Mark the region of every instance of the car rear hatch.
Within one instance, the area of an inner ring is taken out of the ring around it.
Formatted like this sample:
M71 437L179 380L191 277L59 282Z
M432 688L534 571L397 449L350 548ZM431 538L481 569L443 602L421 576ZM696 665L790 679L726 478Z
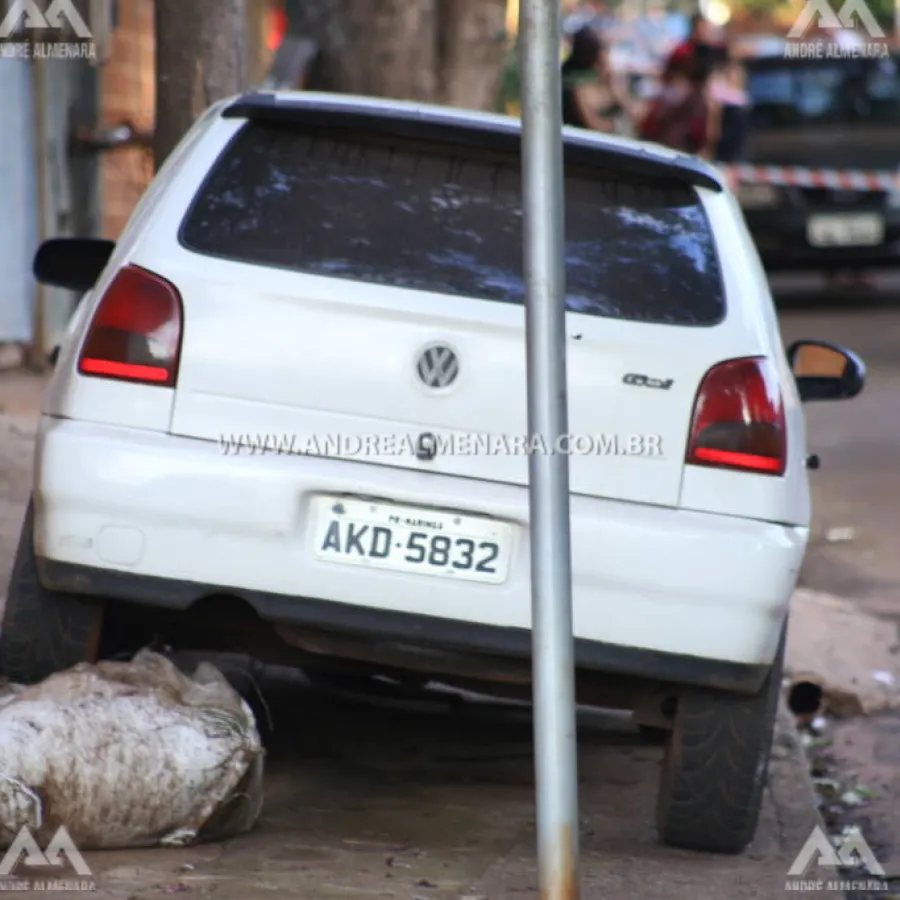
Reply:
M171 432L221 443L223 453L307 453L517 485L528 482L526 372L519 158L446 143L385 137L324 127L296 129L249 122L235 137L200 190L181 228L181 252L170 255L165 273L184 298L185 320ZM594 168L568 167L566 191L569 415L573 493L672 506L678 503L692 410L703 375L722 358L723 286L709 224L696 191L682 181L639 178ZM429 460L416 455L423 434L436 436L438 452Z

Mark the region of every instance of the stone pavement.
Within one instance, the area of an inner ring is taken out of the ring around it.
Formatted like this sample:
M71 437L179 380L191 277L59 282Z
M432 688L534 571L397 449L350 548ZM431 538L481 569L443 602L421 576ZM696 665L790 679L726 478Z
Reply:
M173 894L218 900L392 898L407 900L509 900L537 896L534 855L532 754L529 710L497 704L426 702L407 710L314 694L300 684L279 682L265 692L271 722L265 811L256 832L227 843L182 850L151 850L85 854L93 873L98 900L149 900ZM653 815L661 749L647 745L622 716L592 712L581 715L582 898L632 898L645 900L773 900L784 896L787 870L817 822L803 756L787 714L783 712L761 825L755 844L741 857L717 857L662 848L655 841ZM42 896L63 900L73 894L53 891Z

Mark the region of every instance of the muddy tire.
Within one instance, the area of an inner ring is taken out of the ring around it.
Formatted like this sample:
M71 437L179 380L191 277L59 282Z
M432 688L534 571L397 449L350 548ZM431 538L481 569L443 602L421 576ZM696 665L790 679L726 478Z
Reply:
M17 683L34 684L54 673L68 668L82 661L94 661L98 650L103 620L103 610L100 603L83 597L48 590L41 585L37 573L34 548L33 505L29 502L11 575L0 632L0 674Z
M673 730L665 750L657 813L657 826L662 843L669 846L698 851L728 854L740 854L754 838L759 818L772 743L782 676L786 632L783 633L772 668L760 692L752 697L713 691L687 691L679 698Z

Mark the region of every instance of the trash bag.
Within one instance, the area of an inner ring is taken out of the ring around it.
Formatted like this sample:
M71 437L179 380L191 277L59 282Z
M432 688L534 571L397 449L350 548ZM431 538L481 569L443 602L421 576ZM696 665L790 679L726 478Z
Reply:
M7 848L25 825L43 847L63 825L79 850L183 846L235 836L253 829L261 811L264 750L251 709L213 665L203 662L189 677L163 656L144 649L129 662L81 664L29 687L8 684L0 688L0 847Z

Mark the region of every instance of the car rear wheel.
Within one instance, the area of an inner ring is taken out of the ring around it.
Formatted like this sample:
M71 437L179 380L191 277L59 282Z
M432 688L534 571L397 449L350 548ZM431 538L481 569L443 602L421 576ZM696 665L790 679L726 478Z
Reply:
M752 697L713 691L687 691L679 699L673 730L666 747L658 802L657 823L661 841L669 846L698 851L731 854L741 853L754 837L758 823L772 743L783 669L786 625L773 665L760 692Z
M99 601L46 589L38 578L34 551L33 502L30 502L26 512L8 589L0 632L0 674L16 683L34 684L54 673L84 661L94 661L99 649L103 623L103 607Z

